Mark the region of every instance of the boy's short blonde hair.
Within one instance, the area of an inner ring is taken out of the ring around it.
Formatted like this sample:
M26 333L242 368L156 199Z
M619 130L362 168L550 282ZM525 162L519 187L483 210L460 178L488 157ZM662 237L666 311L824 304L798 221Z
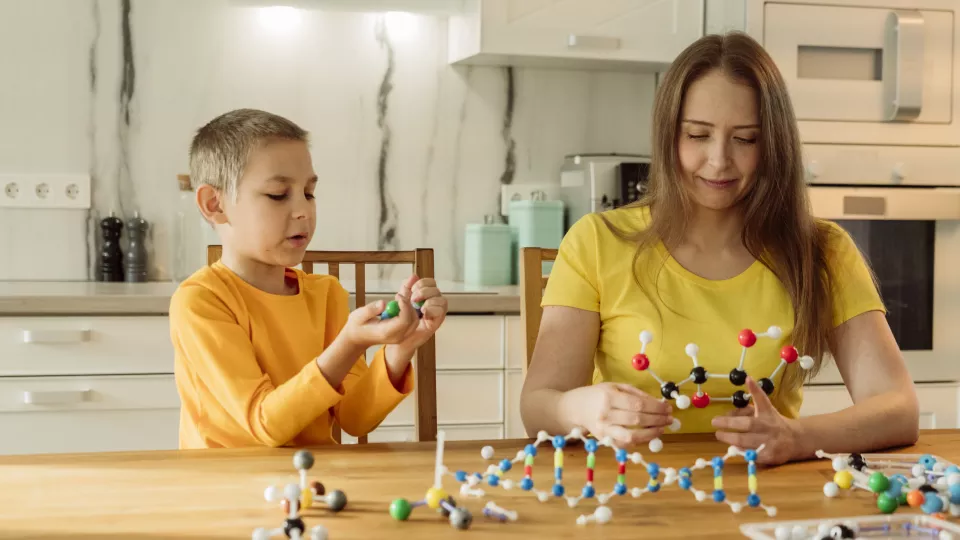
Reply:
M191 182L194 188L204 184L210 185L228 197L235 200L237 193L237 186L251 152L264 142L270 139L293 140L308 143L308 132L286 118L262 110L250 109L238 109L223 114L215 118L198 130L191 144L189 156L189 163Z

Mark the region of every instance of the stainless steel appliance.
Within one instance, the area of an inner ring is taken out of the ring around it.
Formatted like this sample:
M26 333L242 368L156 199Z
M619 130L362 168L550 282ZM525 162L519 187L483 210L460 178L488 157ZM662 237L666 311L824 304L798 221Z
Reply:
M578 154L567 156L561 169L560 198L565 204L565 229L587 214L616 208L637 200L646 189L650 160L649 156L629 154Z

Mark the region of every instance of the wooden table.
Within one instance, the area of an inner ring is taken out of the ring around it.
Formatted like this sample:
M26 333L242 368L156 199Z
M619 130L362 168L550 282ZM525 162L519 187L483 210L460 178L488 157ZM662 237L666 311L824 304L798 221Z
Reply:
M764 503L778 506L778 516L770 519L763 510L747 508L735 515L725 503L696 502L692 494L672 485L634 500L629 495L612 499L613 522L603 525L576 526L576 517L594 511L596 501L585 501L573 509L557 498L541 504L530 492L487 487L486 499L461 498L454 478L446 477L445 488L475 516L470 531L458 531L432 510L417 508L407 522L395 522L387 509L394 498L421 499L433 482L434 444L381 444L315 449L316 464L309 474L331 489L344 489L350 502L343 512L330 516L326 510L308 509L303 516L308 527L319 522L329 528L331 540L362 538L536 538L740 538L739 526L746 522L873 515L878 513L870 492L846 493L838 499L826 499L821 490L832 474L830 461L818 460L759 470L759 491ZM0 457L0 538L143 539L170 538L250 538L254 528L282 526L282 510L262 498L265 487L298 480L291 459L295 449L247 449L237 450L175 451ZM698 457L711 458L725 453L726 447L708 436L667 436L661 454L642 453L648 460L673 468L692 465ZM960 430L924 431L918 444L895 452L933 454L960 463ZM447 442L445 462L450 469L484 472L488 463L480 458L481 442ZM725 487L730 498L743 502L747 495L745 463L733 457L725 469ZM565 457L565 484L578 492L584 481L585 453L580 445L568 448ZM552 447L541 444L533 475L541 488L553 478ZM609 450L597 455L596 486L611 488L617 465ZM520 521L501 523L485 518L481 511L487 499L519 512ZM490 441L499 458L515 456L527 441ZM694 487L712 491L712 469L694 472ZM631 463L627 472L628 485L644 485L647 473ZM505 476L519 481L522 471L515 468ZM908 507L898 512L919 512Z

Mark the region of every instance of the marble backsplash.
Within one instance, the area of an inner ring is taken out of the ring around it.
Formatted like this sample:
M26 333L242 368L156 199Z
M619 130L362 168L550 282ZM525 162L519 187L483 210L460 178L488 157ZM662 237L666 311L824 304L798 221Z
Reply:
M227 0L0 0L0 70L6 82L0 86L0 173L78 173L91 175L93 208L86 225L89 278L96 256L96 220L112 212L127 219L137 212L150 223L150 279L164 280L172 278L172 236L178 200L177 174L187 172L187 150L194 131L217 114L239 107L263 108L290 118L311 132L313 162L319 176L317 233L311 249L388 249L434 248L437 275L442 279L461 279L464 226L498 211L501 183L557 183L564 155L580 152L648 153L650 114L655 78L647 74L450 66L446 60L446 19L441 16L308 10L292 12L238 6ZM0 242L0 265L40 258L53 247L40 235L27 246ZM34 228L59 226L38 216L52 211L33 211ZM0 226L13 228L12 211L0 209Z

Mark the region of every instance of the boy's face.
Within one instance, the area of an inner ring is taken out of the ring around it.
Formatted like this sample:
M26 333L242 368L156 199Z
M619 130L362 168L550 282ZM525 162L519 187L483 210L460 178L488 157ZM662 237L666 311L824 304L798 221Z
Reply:
M262 143L249 157L244 172L238 183L236 200L222 200L227 223L224 228L224 242L229 242L235 254L266 264L291 267L300 263L314 233L316 214L314 195L317 180L308 146L300 141L279 140Z

